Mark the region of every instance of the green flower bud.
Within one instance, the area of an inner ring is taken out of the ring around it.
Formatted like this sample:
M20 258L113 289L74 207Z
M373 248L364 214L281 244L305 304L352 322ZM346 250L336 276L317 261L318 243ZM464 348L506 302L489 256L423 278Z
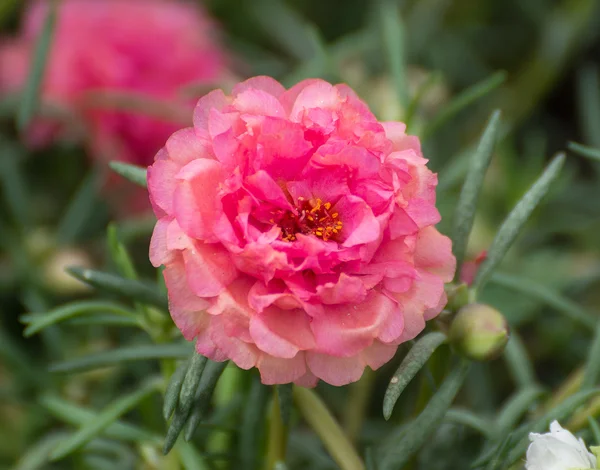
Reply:
M509 327L502 314L490 306L482 304L469 304L459 310L450 327L449 334L449 341L458 352L473 360L484 361L497 357L504 349L509 337Z

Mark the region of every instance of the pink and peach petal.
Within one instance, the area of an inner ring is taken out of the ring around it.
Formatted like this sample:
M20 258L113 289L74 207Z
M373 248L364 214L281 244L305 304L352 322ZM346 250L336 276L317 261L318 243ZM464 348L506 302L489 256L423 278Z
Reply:
M361 356L363 360L372 370L376 370L391 360L394 356L399 346L395 345L384 344L379 341L374 341L372 345L361 352Z
M285 111L278 99L271 94L265 91L256 89L246 89L235 96L232 105L241 113L253 114L262 116L285 117Z
M193 118L194 128L198 131L208 132L208 126L209 114L212 109L221 110L226 106L230 104L231 99L225 95L221 89L217 89L212 91L200 98L195 107Z
M248 79L240 83L235 85L232 91L232 95L236 96L247 90L261 90L279 99L286 91L286 90L279 82L272 78L267 76L257 76Z
M148 168L147 175L147 182L152 204L159 207L167 214L173 214L173 196L177 187L177 181L175 177L180 170L180 166L171 160L165 159L156 160L152 166Z
M452 247L451 240L447 237L441 234L433 227L427 227L419 232L415 249L415 264L418 268L426 270L441 277L443 281L448 282L452 281L455 273L456 265L456 261L452 253Z
M334 210L340 214L339 217L343 224L341 232L342 245L345 247L350 247L361 244L365 244L379 239L381 228L370 207L361 199L356 196L350 195L345 195L334 205Z
M318 383L319 379L307 369L307 372L302 376L295 380L294 383L295 385L307 388L312 388L316 387L317 383Z
M210 303L205 299L200 298L192 294L187 284L183 263L180 261L171 263L165 267L163 274L166 286L169 293L169 307L170 313L175 323L187 340L191 340L198 335L201 330L206 327L206 315L203 311L209 307Z
M218 210L219 204L217 193L223 177L222 165L217 161L198 158L181 169L176 176L179 182L175 191L173 206L175 216L181 228L188 236L209 242L217 241L213 229Z
M278 357L290 358L296 355L299 351L313 349L315 345L315 339L311 330L308 317L303 310L298 309L292 310L281 310L275 307L270 307L262 312L253 315L250 321L250 333L257 347L268 354Z
M363 302L367 295L367 291L362 281L359 277L351 276L341 272L338 279L318 284L316 288L316 292L320 300L325 304L337 304L350 303L354 304Z
M303 352L299 352L297 355L291 358L284 358L276 357L266 354L260 355L256 365L260 372L261 378L261 382L266 385L283 384L293 382L298 380L306 375L306 361Z
M359 380L364 371L365 363L358 357L336 357L329 355L308 351L306 355L307 366L314 376L334 386L342 386Z
M199 297L213 297L218 295L222 292L236 279L239 274L237 270L231 261L231 257L228 251L218 244L210 244L199 242L195 242L191 248L183 251L183 255L188 283L193 293Z
M174 133L166 142L165 147L170 159L177 163L181 167L196 159L203 158L213 159L214 158L210 153L206 145L196 134L193 128L185 128Z
M167 240L167 231L172 219L164 217L158 220L154 228L150 242L149 253L150 261L154 267L158 267L162 265L166 265L174 260L174 254L168 249Z
M357 304L349 304L329 307L322 316L314 317L310 325L316 340L316 351L340 357L347 357L352 356L369 346L382 330L388 318L399 316L398 305L395 301L383 294L375 291L371 291L364 302Z

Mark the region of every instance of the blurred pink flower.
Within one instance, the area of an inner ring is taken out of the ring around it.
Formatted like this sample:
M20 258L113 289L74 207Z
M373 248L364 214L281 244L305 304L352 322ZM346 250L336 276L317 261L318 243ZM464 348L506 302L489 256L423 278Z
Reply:
M183 125L181 115L187 118L186 107L192 108L194 102L182 97L181 88L186 85L208 83L214 85L224 70L224 56L213 37L214 27L197 3L168 0L61 0L58 4L57 19L42 88L42 101L46 105L70 114L84 125L89 135L88 146L93 155L106 160L115 159L147 166L170 135ZM26 9L20 36L0 43L0 93L12 93L21 89L27 76L36 40L39 36L48 11L50 1L36 0ZM63 132L75 123L48 118L37 122L26 136L32 145L44 144L54 137L60 124ZM130 109L134 105L145 102L144 109Z
M276 80L258 76L236 85L230 97L218 89L201 98L194 112L194 127L173 133L148 171L150 197L158 220L151 243L150 258L155 266L164 265L172 318L188 340L197 339L196 351L216 361L230 359L243 369L257 367L265 384L294 382L304 386L314 386L319 378L336 386L359 380L366 365L376 369L391 359L400 343L415 337L445 305L444 283L452 280L455 268L450 241L433 227L441 219L435 207L436 176L427 169L417 137L406 135L404 123L378 122L368 108L346 84L333 86L322 80L305 80L286 91Z

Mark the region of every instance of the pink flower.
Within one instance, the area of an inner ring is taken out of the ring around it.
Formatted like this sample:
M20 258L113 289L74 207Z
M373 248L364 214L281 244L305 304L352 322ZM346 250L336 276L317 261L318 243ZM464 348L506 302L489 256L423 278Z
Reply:
M193 102L182 99L181 86L202 83L215 83L224 69L223 54L213 40L213 25L197 4L165 0L61 0L58 4L57 20L42 89L43 104L71 115L86 127L89 134L88 146L92 154L103 159L117 159L147 166L169 136L183 125L177 113L178 104L182 105L187 122L186 106L191 109ZM0 45L0 92L11 93L23 88L36 42L40 34L48 11L50 1L36 0L25 12L21 35ZM74 124L60 119L45 119L36 123L27 136L31 144L44 144L56 136L57 129L63 132ZM153 102L143 110L115 109L115 102L122 103L128 100L138 103Z
M358 380L367 364L374 370L391 359L399 344L415 337L445 305L444 283L452 280L455 268L450 241L433 227L441 219L435 207L436 176L427 169L417 137L406 135L404 123L379 122L346 84L333 86L323 80L306 80L286 91L277 81L267 77L255 77L237 85L230 97L217 89L199 100L194 115L194 127L173 133L148 171L150 197L158 220L151 243L150 258L155 266L164 265L172 317L187 340L197 339L196 351L216 361L230 359L243 369L257 367L265 384L293 382L312 387L320 379L337 386Z

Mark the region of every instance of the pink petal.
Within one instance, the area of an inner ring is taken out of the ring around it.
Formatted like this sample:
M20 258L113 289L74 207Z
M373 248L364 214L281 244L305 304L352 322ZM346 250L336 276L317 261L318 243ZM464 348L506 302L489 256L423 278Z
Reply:
M301 309L289 310L282 310L275 307L270 307L265 310L252 316L250 323L250 333L259 349L273 356L283 358L292 358L300 351L314 348L315 342L309 323L307 315Z
M286 113L278 99L268 92L256 89L247 89L236 95L233 105L239 112L258 115L262 116L285 117Z
M444 282L438 275L431 274L426 271L418 270L419 277L414 281L413 286L408 292L400 294L390 294L400 303L404 318L404 330L401 336L396 342L397 343L408 341L418 335L425 328L425 321L424 314L429 310L429 318L432 318L440 312L444 305L440 305L445 297Z
M173 213L173 200L177 182L175 176L180 169L180 166L170 159L158 159L148 169L147 174L148 188L151 201L153 206L157 206L166 213L172 215Z
M288 210L292 210L292 206L287 199L282 189L268 173L263 170L259 170L254 174L246 178L244 185L252 194L257 200L264 202L268 202L276 207Z
M421 228L437 224L442 219L434 204L426 200L418 198L413 198L409 200L408 204L405 208L407 215Z
M373 370L375 370L387 363L393 358L397 350L397 345L392 345L384 344L379 341L374 341L373 344L361 352L362 360Z
M395 206L393 214L389 221L388 227L390 239L394 240L399 237L413 234L418 231L419 227L415 222L408 214L405 210L398 206Z
M222 165L217 161L205 159L199 159L191 162L180 170L176 178L180 180L175 191L173 208L177 221L186 234L191 237L211 242L217 240L213 232L213 226L217 217L218 205L217 194L219 186L223 179L223 172Z
M311 371L307 369L307 372L302 376L295 380L294 383L298 386L304 387L307 388L313 388L317 385L318 381L318 378L314 376Z
M236 96L247 90L260 90L270 94L276 98L278 98L286 92L285 88L277 81L270 77L266 76L257 76L248 79L240 83L235 85L232 91L232 96Z
M207 324L206 315L203 311L210 305L207 301L196 296L190 291L186 281L184 266L182 261L179 260L166 266L163 274L169 295L169 311L175 323L182 333L185 338L190 341L199 334L201 330L205 328Z
M209 244L200 242L196 242L191 249L183 251L187 279L192 292L199 297L211 297L216 296L222 292L228 285L236 279L238 272L231 260L231 257L228 251L218 244Z
M377 240L380 235L380 227L378 222L369 206L361 199L352 195L346 195L339 200L335 205L333 209L339 213L339 217L343 224L341 233L342 243L343 247L348 247L371 242Z
M211 339L218 349L222 351L225 356L229 358L239 367L246 370L255 366L260 355L259 350L253 345L245 342L233 336L229 336L224 329L223 321L220 316L211 317Z
M202 140L198 138L193 128L186 128L176 132L170 136L165 145L166 150L169 154L169 158L178 164L180 168L193 160L200 158L204 158L213 159L213 157Z
M321 301L326 304L357 303L364 301L367 295L366 289L360 277L350 276L342 272L334 282L326 282L317 286L316 291Z
M330 84L322 80L316 80L302 89L296 98L292 109L290 113L290 120L298 122L304 110L312 108L329 108L334 109L340 105L340 97L336 89ZM282 97L282 103L286 99Z
M322 316L314 317L310 325L313 331L317 344L317 351L341 357L353 356L370 345L379 334L388 318L402 318L398 313L398 304L388 297L378 292L371 290L365 301L359 304L350 305L330 306Z
M167 231L172 219L168 217L163 217L158 220L154 228L150 243L149 254L150 261L155 268L168 263L173 260L174 255L169 250L167 246Z
M303 169L311 157L312 146L305 138L305 131L301 126L284 119L265 117L262 121L260 133L257 139L258 152L252 164L255 170L263 169L277 180L281 179L288 180L297 176Z
M257 281L252 287L248 295L248 301L251 307L258 312L261 312L272 305L285 310L301 308L301 304L295 295L292 294L286 287L285 283L282 280L276 279L267 284L261 281Z
M280 384L284 384L296 381L305 376L306 376L306 360L303 352L300 352L292 358L284 358L274 357L267 354L262 354L257 361L257 366L261 375L261 382L266 385Z
M428 227L421 230L418 235L415 250L415 265L420 269L424 269L441 277L443 281L448 282L452 281L455 271L456 265L456 261L452 253L452 249L451 242L449 238L441 234L434 227Z
M211 109L221 110L230 103L230 98L226 96L220 88L212 91L201 98L199 100L194 111L193 121L195 129L206 132L208 131L208 120Z
M299 94L306 88L312 85L314 85L323 81L319 79L307 79L298 83L282 94L279 98L280 101L283 105L289 115Z
M322 354L314 352L306 352L306 358L307 366L316 377L334 386L342 386L359 380L364 370L365 365L359 356L347 357L334 357L326 354Z

